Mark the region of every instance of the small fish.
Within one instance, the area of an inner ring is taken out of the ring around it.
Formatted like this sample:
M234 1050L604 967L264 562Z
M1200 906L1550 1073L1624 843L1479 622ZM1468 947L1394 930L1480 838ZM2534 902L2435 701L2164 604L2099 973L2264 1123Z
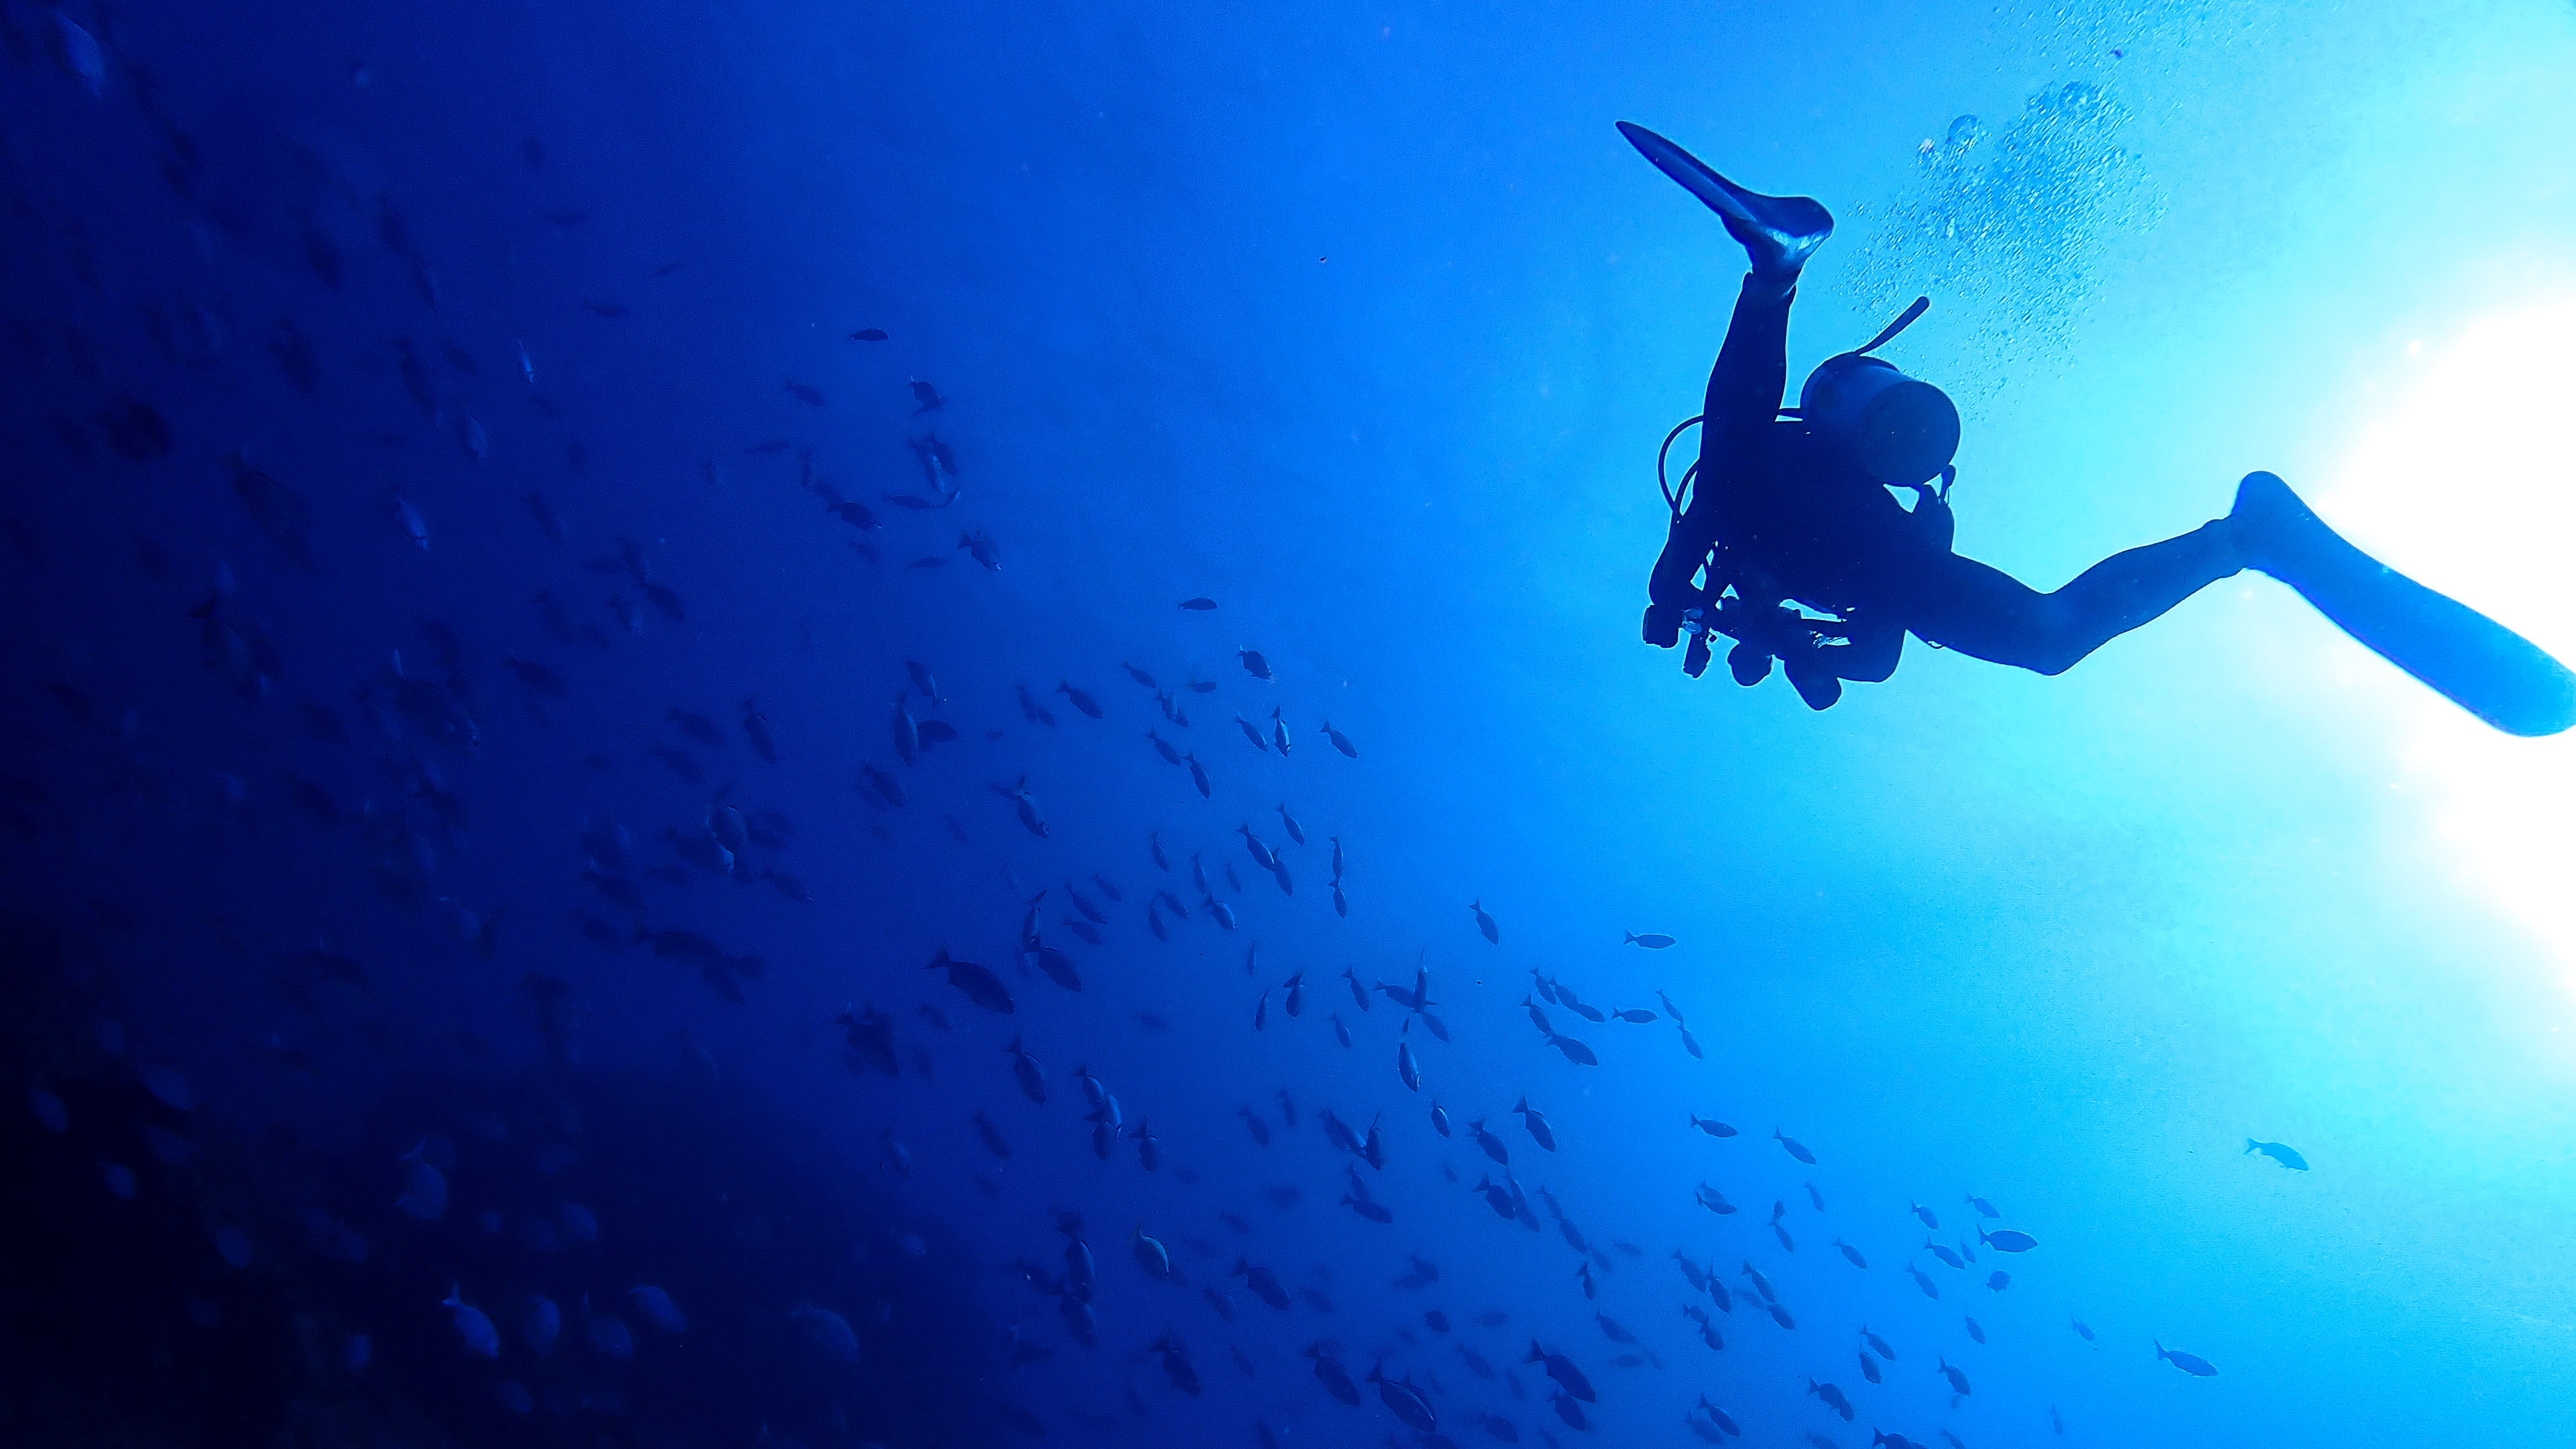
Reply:
M2302 1155L2284 1144L2272 1142L2259 1142L2249 1137L2246 1142L2245 1154L2260 1153L2276 1161L2286 1168L2301 1171L2309 1171L2309 1165Z
M1041 944L1031 953L1038 967L1054 983L1066 990L1078 992L1083 989L1082 982L1073 962L1059 949Z
M1985 1285L1991 1291L1999 1292L2003 1291L2009 1286L2011 1279L2010 1274L1999 1269L1991 1273Z
M1522 1097L1512 1110L1523 1117L1525 1125L1531 1136L1544 1150L1556 1151L1556 1143L1551 1125L1542 1113L1528 1105L1526 1098Z
M743 718L740 727L764 762L775 763L777 759L777 750L769 722L764 714L758 711L753 697L746 697L742 703Z
M867 787L875 792L886 804L901 809L907 801L899 780L890 772L863 761L859 768L861 776Z
M1667 948L1675 944L1675 938L1669 935L1657 933L1640 934L1623 932L1625 939L1622 943L1637 945L1648 949L1659 950Z
M1966 1331L1972 1340L1980 1344L1986 1343L1987 1339L1984 1331L1978 1321L1972 1317L1968 1317L1964 1321Z
M2155 1344L2159 1360L2169 1362L2186 1373L2198 1377L2215 1376L2218 1370L2206 1360L2190 1353L2166 1350L2158 1340Z
M107 72L103 49L95 37L71 18L65 11L58 7L52 11L56 58L65 70L95 97L103 96Z
M1320 727L1320 731L1327 737L1329 743L1347 758L1355 759L1359 758L1359 753L1346 736L1330 725L1329 721L1325 721Z
M1006 1049L1013 1058L1013 1071L1023 1094L1034 1103L1043 1104L1047 1096L1041 1066L1025 1049L1020 1038L1015 1037Z
M1211 598L1195 597L1180 602L1179 608L1186 611L1212 611L1218 607L1217 602Z
M1494 1161L1499 1164L1508 1165L1508 1152L1506 1146L1486 1128L1484 1119L1477 1119L1470 1124L1472 1135L1478 1146Z
M1573 1399L1585 1403L1596 1402L1596 1395L1589 1381L1579 1368L1563 1355L1547 1351L1535 1338L1523 1363L1543 1365L1547 1375L1563 1388L1564 1392Z
M444 1216L448 1203L448 1184L439 1169L425 1160L427 1144L425 1139L400 1158L404 1168L404 1189L394 1206L408 1215L426 1221L435 1221Z
M815 1307L809 1302L800 1302L788 1312L788 1320L799 1325L806 1341L823 1357L851 1365L858 1361L858 1334L850 1330L850 1321L826 1307Z
M1493 918L1482 908L1480 899L1470 904L1479 931L1490 944L1499 946L1499 928Z
M1433 1435L1436 1431L1435 1414L1428 1400L1406 1380L1388 1380L1382 1375L1383 1360L1370 1371L1365 1381L1378 1386L1382 1403L1405 1425L1421 1435Z
M908 387L917 405L913 412L916 416L944 406L944 400L933 384L924 379L914 378L909 380Z
M1865 1269L1869 1266L1860 1251L1836 1237L1831 1244L1855 1267Z
M1928 1229L1939 1230L1939 1221L1933 1211L1918 1202L1910 1203L1910 1210Z
M1983 1217L1990 1219L1999 1218L1999 1213L1984 1199L1972 1194L1966 1196L1965 1201Z
M1026 790L1024 776L1020 782L1008 787L995 784L990 787L995 793L1013 801L1018 821L1032 834L1042 839L1050 837L1050 829L1032 795Z
M1854 1411L1847 1398L1838 1387L1830 1383L1821 1383L1809 1378L1806 1391L1819 1399L1846 1421L1853 1419Z
M1549 1045L1553 1046L1573 1064L1585 1066L1599 1066L1597 1054L1587 1045L1579 1040L1564 1035L1551 1033L1547 1038Z
M628 1299L647 1320L662 1331L676 1334L686 1331L686 1320L667 1292L658 1286L639 1285L629 1290Z
M497 1330L488 1316L461 1300L461 1286L452 1284L451 1293L440 1303L451 1310L453 1324L469 1352L490 1359L497 1359L500 1345Z
M1963 1269L1965 1265L1960 1256L1950 1248L1928 1238L1924 1246L1946 1265L1954 1269Z
M1790 1156L1801 1163L1812 1166L1816 1164L1816 1160L1810 1150L1796 1140L1786 1138L1776 1126L1773 1138L1781 1143Z
M1397 1057L1397 1067L1400 1079L1409 1090L1419 1091L1420 1086L1420 1073L1418 1064L1408 1044L1400 1041ZM1447 1135L1444 1127L1442 1135Z
M1260 651L1247 648L1240 648L1236 651L1243 666L1252 677L1265 681L1272 681L1275 677L1269 663Z
M1244 1258L1239 1257L1229 1275L1244 1277L1250 1290L1267 1305L1283 1312L1291 1307L1290 1295L1269 1268L1249 1264Z
M1701 1119L1694 1112L1690 1116L1690 1125L1713 1137L1722 1138L1732 1137L1738 1135L1737 1130L1728 1124L1711 1119Z
M876 327L864 327L848 334L849 339L866 342L880 342L888 339L888 334L884 329Z
M1929 1298L1939 1299L1938 1285L1921 1272L1917 1267L1909 1262L1906 1269L1918 1288Z
M945 970L950 984L963 992L974 1004L999 1014L1011 1014L1016 1010L1005 986L989 969L977 964L955 960L943 945L925 969Z
M1086 692L1061 680L1056 692L1065 696L1079 712L1090 718L1099 719L1103 717L1103 711L1097 702Z
M820 407L825 404L825 397L819 390L788 377L785 381L785 391L798 400L812 406Z
M1980 1226L1979 1239L1981 1245L1992 1247L2000 1252L2019 1253L2029 1251L2037 1246L2037 1240L2026 1233L2009 1229L1998 1230L1990 1233Z
M1392 1211L1381 1202L1368 1196L1354 1169L1351 1173L1352 1191L1344 1193L1339 1204L1353 1208L1355 1214L1367 1220L1384 1225L1393 1223Z
M1938 1373L1947 1380L1954 1394L1965 1397L1972 1393L1969 1381L1964 1373L1954 1366L1948 1365L1945 1358L1938 1361Z
M431 537L428 525L411 503L397 491L387 495L387 509L408 539L424 552L429 552L431 545Z

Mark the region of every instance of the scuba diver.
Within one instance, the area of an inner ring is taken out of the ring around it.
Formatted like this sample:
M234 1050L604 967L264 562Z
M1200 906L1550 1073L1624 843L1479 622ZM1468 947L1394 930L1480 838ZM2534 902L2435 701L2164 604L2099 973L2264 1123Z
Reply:
M2497 728L2520 736L2554 734L2576 723L2576 675L2510 629L2379 564L2333 532L2273 473L2246 474L2227 515L2181 535L2111 556L2053 593L2041 593L1992 567L1951 551L1954 520L1948 501L1960 431L1959 413L1943 393L1871 354L1930 306L1922 297L1867 346L1829 358L1804 381L1796 408L1783 408L1787 317L1802 267L1834 227L1826 208L1811 198L1763 196L1736 186L1663 137L1623 121L1619 130L1653 164L1716 212L1752 261L1708 384L1703 414L1668 433L1663 453L1693 421L1702 425L1700 458L1665 495L1672 525L1650 581L1644 640L1669 649L1688 631L1685 672L1697 677L1709 662L1712 633L1736 639L1727 663L1740 685L1759 684L1777 662L1806 704L1821 711L1839 700L1843 681L1884 682L1896 669L1906 634L1978 658L2055 676L2118 635L2150 622L2207 585L2250 568L2285 582L2354 638ZM1890 490L1916 494L1909 511Z

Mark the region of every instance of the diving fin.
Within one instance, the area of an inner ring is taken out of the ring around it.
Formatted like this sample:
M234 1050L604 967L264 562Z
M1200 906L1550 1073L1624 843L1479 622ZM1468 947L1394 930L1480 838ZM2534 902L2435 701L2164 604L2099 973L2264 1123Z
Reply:
M2276 474L2255 471L2241 481L2228 522L2239 552L2249 565L2288 584L2353 638L2492 726L2511 734L2529 737L2560 733L2576 723L2576 674L2526 639L2485 616L2378 563L2325 525Z
M1730 182L1676 144L1644 127L1618 121L1619 132L1650 162L1720 215L1730 234L1749 249L1757 273L1795 273L1832 232L1834 222L1824 206L1808 197L1773 197L1751 192Z

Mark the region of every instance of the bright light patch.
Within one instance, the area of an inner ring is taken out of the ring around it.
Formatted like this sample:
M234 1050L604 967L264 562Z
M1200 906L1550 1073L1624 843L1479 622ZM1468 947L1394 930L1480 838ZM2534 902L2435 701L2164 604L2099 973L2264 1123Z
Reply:
M2338 484L2316 502L2331 524L2384 561L2502 621L2562 659L2576 662L2576 298L2478 323L2450 342L2408 343L2413 391L2396 409L2369 422ZM2576 733L2536 742L2502 736L2400 677L2401 690L2363 689L2394 709L2409 778L2469 875L2525 920L2569 962L2576 963Z

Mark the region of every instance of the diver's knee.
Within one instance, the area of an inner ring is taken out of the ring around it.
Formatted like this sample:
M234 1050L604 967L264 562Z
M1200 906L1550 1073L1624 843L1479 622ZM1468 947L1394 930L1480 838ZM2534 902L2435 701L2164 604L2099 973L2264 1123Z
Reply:
M2025 663L2025 667L2043 676L2054 677L2069 671L2092 651L2092 644L2088 641L2051 634L2041 640L2033 658Z

